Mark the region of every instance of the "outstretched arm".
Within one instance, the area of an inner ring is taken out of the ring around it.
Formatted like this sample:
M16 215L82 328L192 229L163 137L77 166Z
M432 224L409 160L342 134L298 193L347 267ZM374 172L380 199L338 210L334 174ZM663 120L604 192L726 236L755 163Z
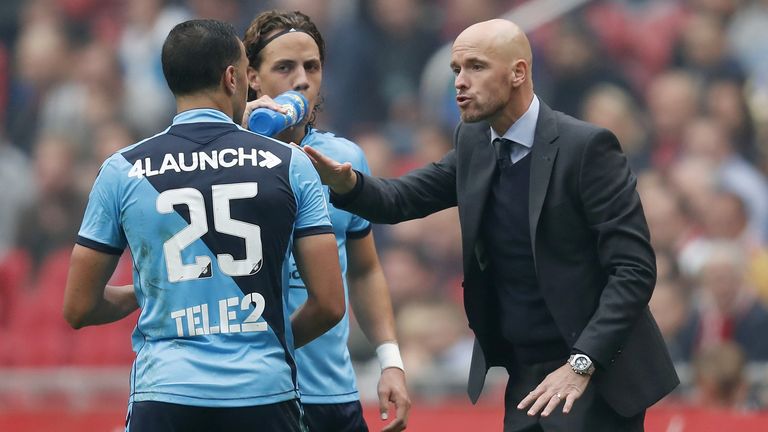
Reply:
M428 164L397 179L384 179L366 175L352 169L351 163L340 163L325 156L320 152L308 146L304 146L304 151L311 159L323 182L331 188L331 202L337 207L359 215L372 222L390 224L423 217L441 210L457 205L456 182L456 151L450 151L438 162Z

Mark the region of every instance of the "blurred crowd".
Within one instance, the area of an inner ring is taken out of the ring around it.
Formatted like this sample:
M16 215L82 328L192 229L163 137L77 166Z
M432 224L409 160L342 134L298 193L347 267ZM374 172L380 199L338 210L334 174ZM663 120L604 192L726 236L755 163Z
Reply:
M166 128L176 109L161 72L160 48L171 27L194 16L229 21L242 34L253 16L269 8L300 9L314 19L327 41L321 127L357 142L365 151L374 175L393 177L442 157L452 146L452 132L458 120L452 76L446 59L433 73L431 59L467 25L504 14L531 0L32 0L4 0L0 5L0 375L16 369L131 365L130 338L136 316L108 326L72 332L60 316L69 257L90 187L102 161L117 150ZM759 409L768 405L768 262L768 0L595 0L528 32L534 49L534 81L539 97L555 109L610 129L618 136L636 176L658 261L658 283L650 305L684 381L672 399L708 407ZM380 258L391 289L400 343L410 382L417 396L463 391L472 343L462 306L460 237L457 212L453 208L421 220L375 228ZM372 349L354 327L349 347L362 372L371 369ZM113 283L131 283L131 261L126 253L119 265Z

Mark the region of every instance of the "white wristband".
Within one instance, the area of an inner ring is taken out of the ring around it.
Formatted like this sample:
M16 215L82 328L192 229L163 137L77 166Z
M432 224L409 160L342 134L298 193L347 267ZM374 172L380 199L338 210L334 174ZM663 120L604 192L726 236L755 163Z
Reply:
M384 342L376 348L376 353L382 370L393 367L398 368L404 371L404 367L398 345L392 342Z

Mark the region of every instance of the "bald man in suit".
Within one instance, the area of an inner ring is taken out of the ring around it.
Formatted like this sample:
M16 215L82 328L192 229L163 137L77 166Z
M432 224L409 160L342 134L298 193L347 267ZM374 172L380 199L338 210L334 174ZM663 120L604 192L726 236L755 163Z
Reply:
M535 95L531 78L532 56L528 39L518 26L507 20L493 20L469 26L453 43L451 64L462 122L457 126L454 138L455 149L438 162L413 171L398 179L380 179L362 174L332 160L313 149L306 149L324 181L331 187L333 204L378 223L393 223L421 217L458 205L462 235L465 309L476 338L468 389L473 402L478 399L488 367L503 366L510 372L505 399L504 431L643 431L645 410L672 390L679 382L660 332L647 307L656 279L655 258L633 173L613 133L552 110Z

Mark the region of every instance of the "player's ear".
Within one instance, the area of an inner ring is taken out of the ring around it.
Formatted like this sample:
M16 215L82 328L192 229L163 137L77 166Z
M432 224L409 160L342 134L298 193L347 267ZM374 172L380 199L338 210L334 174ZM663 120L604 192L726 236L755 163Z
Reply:
M248 82L250 89L254 91L257 95L261 95L260 88L260 79L258 71L254 68L248 65L247 74Z
M235 94L237 87L237 73L236 69L233 65L229 65L222 76L222 85L228 95Z

